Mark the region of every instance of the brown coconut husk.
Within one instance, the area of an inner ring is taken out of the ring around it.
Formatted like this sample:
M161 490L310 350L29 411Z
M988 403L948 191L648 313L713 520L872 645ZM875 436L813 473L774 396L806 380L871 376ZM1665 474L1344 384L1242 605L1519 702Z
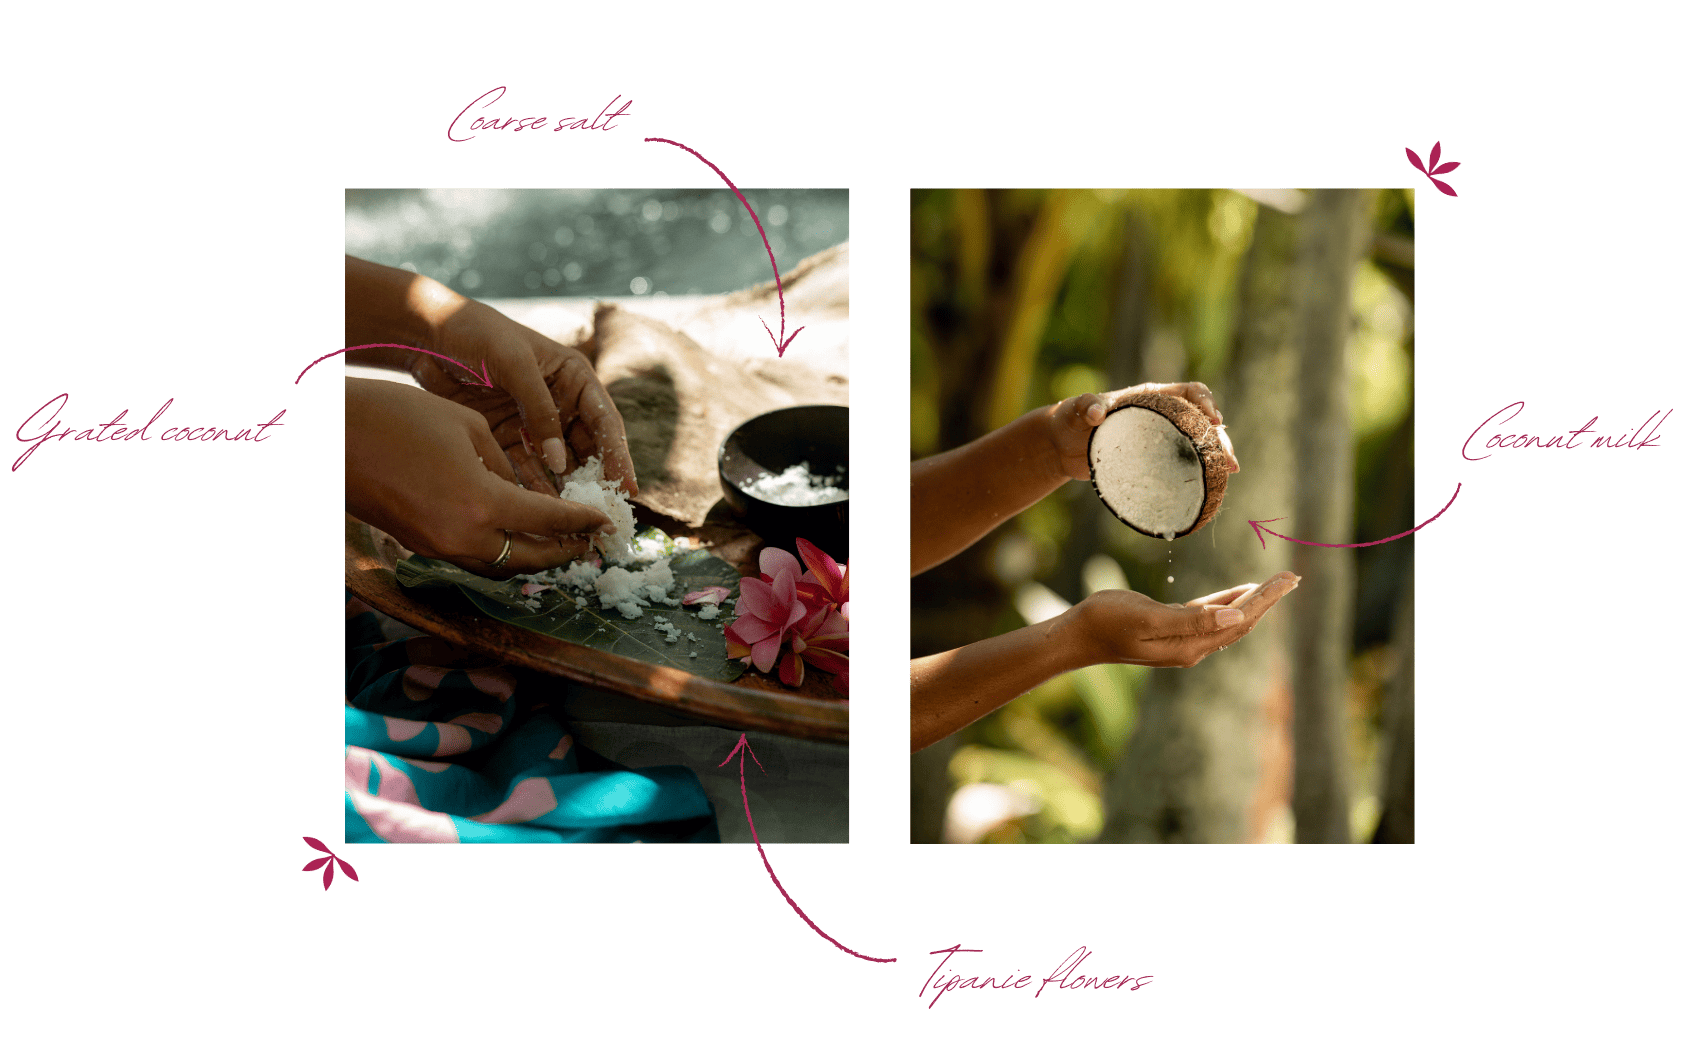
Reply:
M1124 398L1109 411L1110 416L1122 410L1141 409L1152 411L1166 419L1187 438L1200 463L1204 487L1201 511L1193 524L1175 533L1175 537L1186 536L1204 527L1219 511L1230 473L1227 453L1218 430L1201 410L1183 398L1160 392L1144 392ZM1092 432L1088 452L1092 475L1092 485L1098 496L1114 515L1131 528L1151 537L1165 538L1167 534L1151 532L1127 517L1121 507L1116 507L1096 482L1096 434L1102 429L1099 424Z

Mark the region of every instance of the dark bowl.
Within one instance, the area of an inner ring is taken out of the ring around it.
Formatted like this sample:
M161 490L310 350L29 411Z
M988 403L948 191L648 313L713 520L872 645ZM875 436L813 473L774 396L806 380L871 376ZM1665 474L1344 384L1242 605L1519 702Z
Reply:
M723 443L718 454L718 470L725 499L748 527L767 543L796 553L796 538L805 538L842 564L848 559L848 498L823 505L795 506L778 504L752 494L745 489L765 473L777 474L806 461L813 473L828 474L843 466L845 478L844 487L848 491L849 408L835 405L808 405L780 409L749 419L732 432Z

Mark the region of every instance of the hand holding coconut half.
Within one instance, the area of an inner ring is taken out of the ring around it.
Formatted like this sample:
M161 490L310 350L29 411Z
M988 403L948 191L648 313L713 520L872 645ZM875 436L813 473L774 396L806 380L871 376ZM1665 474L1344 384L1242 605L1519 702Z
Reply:
M1166 385L1148 384L1104 395L1090 394L1059 403L1051 412L1050 425L1068 476L1090 480L1099 498L1123 522L1144 534L1170 539L1190 534L1211 520L1220 507L1229 474L1241 471L1210 390L1202 382Z
M1063 470L1070 479L1093 480L1091 452L1094 431L1112 414L1132 403L1158 403L1161 409L1182 416L1190 427L1200 427L1185 412L1190 411L1203 419L1221 442L1223 454L1220 459L1227 473L1239 472L1240 468L1224 430L1224 422L1208 387L1200 382L1166 384L1148 383L1106 393L1090 393L1064 400L1045 409L1051 440L1055 444Z
M1071 480L1090 480L1100 498L1120 519L1142 533L1166 539L1190 534L1216 515L1229 475L1241 471L1209 389L1200 383L1142 385L1109 393L1080 395L1034 411L966 445L914 463L911 469L911 573L920 573L956 555L1003 522ZM1190 667L1246 635L1300 580L1286 571L1258 584L1241 585L1179 605L1161 604L1135 591L1101 591L1053 618L911 662L911 748L917 751L951 734L1051 678L1094 663L1127 663L1160 667Z

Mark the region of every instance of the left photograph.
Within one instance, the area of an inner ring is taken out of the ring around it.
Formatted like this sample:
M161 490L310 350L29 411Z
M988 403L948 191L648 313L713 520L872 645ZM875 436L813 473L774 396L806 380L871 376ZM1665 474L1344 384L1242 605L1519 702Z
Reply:
M750 842L814 842L848 842L849 519L848 196L845 190L494 190L348 189L345 198L345 343L324 364L345 369L346 603L345 840L376 843ZM755 756L746 774L734 752L742 732Z

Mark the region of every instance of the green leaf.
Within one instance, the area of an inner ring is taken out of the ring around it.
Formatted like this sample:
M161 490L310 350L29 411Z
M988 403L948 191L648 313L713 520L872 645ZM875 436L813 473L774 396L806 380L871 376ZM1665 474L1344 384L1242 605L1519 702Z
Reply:
M538 594L539 609L529 609L520 592L522 581L501 581L481 577L444 562L416 556L397 564L397 579L407 588L453 588L463 594L478 610L492 618L562 640L647 663L670 667L724 682L734 680L746 670L741 661L727 658L722 628L733 620L727 612L708 622L698 617L701 607L646 606L641 617L629 620L613 609L602 609L595 595L585 595L586 608L576 604L574 594L553 589ZM669 562L676 580L670 591L673 597L716 584L736 590L740 576L732 566L702 550L695 550L677 555ZM665 619L683 634L673 643L655 627L659 618Z

